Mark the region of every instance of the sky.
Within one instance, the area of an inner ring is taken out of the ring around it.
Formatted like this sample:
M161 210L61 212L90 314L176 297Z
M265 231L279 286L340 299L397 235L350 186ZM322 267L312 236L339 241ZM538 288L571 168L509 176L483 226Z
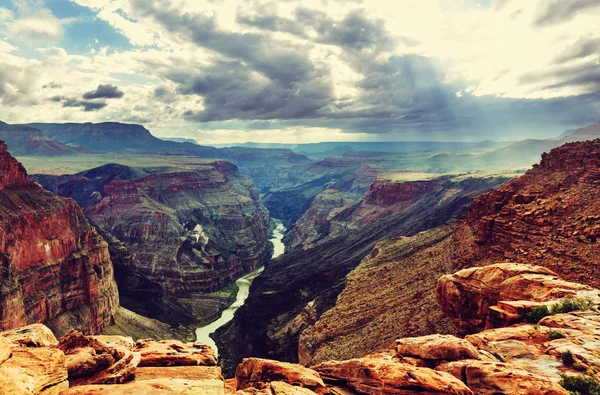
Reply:
M243 142L393 141L414 140L466 141L552 138L565 130L600 122L600 0L278 0L0 0L0 120L10 123L43 122L94 122L113 121L144 124L156 136L193 138L204 144Z

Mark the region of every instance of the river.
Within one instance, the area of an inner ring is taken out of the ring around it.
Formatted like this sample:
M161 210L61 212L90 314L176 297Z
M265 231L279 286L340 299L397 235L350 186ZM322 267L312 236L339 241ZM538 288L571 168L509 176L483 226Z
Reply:
M216 344L210 336L219 328L223 326L232 320L237 309L242 306L249 295L250 286L253 280L263 271L264 267L261 267L256 270L237 280L238 292L234 303L224 310L220 318L205 326L196 329L196 340L209 345L218 353L218 349ZM274 246L273 258L274 258L284 253L284 246L282 239L286 230L284 226L280 220L274 219L276 227L273 232L273 236L270 240Z

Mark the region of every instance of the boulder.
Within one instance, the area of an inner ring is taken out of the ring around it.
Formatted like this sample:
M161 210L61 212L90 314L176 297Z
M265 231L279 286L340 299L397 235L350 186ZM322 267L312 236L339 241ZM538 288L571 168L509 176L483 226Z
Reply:
M57 394L62 390L68 388L69 384L67 380L68 374L65 362L65 357L63 352L55 348L43 347L29 348L21 346L17 346L12 349L12 355L0 367L0 392L4 395L33 395L42 394L46 395Z
M482 395L512 394L527 395L537 395L541 394L550 395L568 395L567 391L559 385L557 381L516 368L514 365L497 362L470 360L448 362L438 366L436 370L449 373L458 379L462 380L475 394Z
M170 340L156 341L152 339L142 339L136 343L135 351L141 354L141 358L140 367L173 366L195 366L199 365L206 366L217 366L217 361L214 350L209 346L205 344L197 342L193 343L185 343L175 340Z
M581 298L590 299L594 305L600 303L599 291L588 286L562 280L555 273L544 267L517 263L499 263L487 266L465 269L450 275L442 276L437 283L436 292L439 304L443 311L452 318L456 329L461 334L475 333L484 329L505 326L524 321L526 312L537 306L554 304L565 298Z
M135 342L132 338L128 336L106 335L96 335L91 337L108 347L121 347L133 351L135 347Z
M50 329L42 324L34 324L22 327L21 327L6 331L0 332L0 336L9 339L12 343L19 344L28 347L53 347L58 345L58 341Z
M264 383L279 381L284 382L299 387L306 388L318 394L324 394L328 393L327 388L318 373L313 370L304 367L300 365L257 358L247 358L236 368L237 390L245 390L251 387L261 388Z
M313 368L323 377L326 382L342 383L362 394L374 395L419 393L428 394L448 394L473 395L472 391L461 381L448 373L426 368L416 367L409 364L395 361L390 356L383 356L374 355L363 358L339 362L333 361L320 364Z
M414 357L422 359L433 360L450 360L473 359L480 359L477 349L468 341L449 335L434 334L426 336L398 339L396 342L396 351L397 355L402 356Z

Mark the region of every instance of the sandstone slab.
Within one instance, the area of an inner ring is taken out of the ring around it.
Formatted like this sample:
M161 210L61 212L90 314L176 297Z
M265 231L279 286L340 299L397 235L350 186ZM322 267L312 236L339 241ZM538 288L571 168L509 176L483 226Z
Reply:
M261 383L265 383L277 381L285 382L294 386L306 388L319 394L326 394L328 390L318 373L313 370L304 367L300 365L263 359L257 358L246 358L237 368L236 372L237 386L237 390L244 390L251 387L256 387L260 388Z
M61 395L166 395L224 395L223 381L217 380L198 380L176 379L154 379L134 382L120 385L89 385L74 387L62 392Z
M49 394L56 394L61 390L67 388L68 384L67 380L68 374L65 363L65 357L62 351L54 348L43 347L29 348L20 346L13 348L11 357L4 362L0 367L0 393L7 395L26 395Z
M463 381L475 394L482 395L510 394L531 395L537 395L541 394L552 395L568 395L567 391L559 385L557 381L516 368L513 365L496 362L469 360L463 361L455 361L440 365L436 369L442 372L446 372Z
M412 393L437 394L473 395L472 391L460 380L448 373L426 368L417 367L404 363L397 362L388 357L371 356L363 358L339 362L335 361L323 363L313 367L323 378L327 382L342 383L362 394L376 395L391 394L408 394Z
M397 355L402 356L416 357L421 359L438 360L481 359L476 349L469 341L449 335L442 335L437 334L428 336L404 338L396 340L396 351Z
M216 366L217 362L216 356L213 349L209 346L199 342L191 343L185 343L175 340L170 340L156 341L152 339L142 339L136 343L135 351L141 354L141 358L140 367L163 366L195 366L199 365L208 366Z
M16 344L20 344L27 347L53 347L58 345L58 341L50 329L46 326L42 324L34 324L9 330L0 333L0 336L8 339Z

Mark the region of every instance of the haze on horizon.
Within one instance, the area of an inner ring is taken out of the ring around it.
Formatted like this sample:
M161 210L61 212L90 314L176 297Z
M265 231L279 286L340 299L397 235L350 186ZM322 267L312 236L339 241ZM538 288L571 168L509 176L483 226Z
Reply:
M472 141L554 137L566 130L600 121L600 0L406 0L401 2L350 0L260 1L220 0L1 0L0 5L0 120L10 123L45 122L123 122L144 124L155 136L193 138L203 145L242 142L303 143L326 141Z

